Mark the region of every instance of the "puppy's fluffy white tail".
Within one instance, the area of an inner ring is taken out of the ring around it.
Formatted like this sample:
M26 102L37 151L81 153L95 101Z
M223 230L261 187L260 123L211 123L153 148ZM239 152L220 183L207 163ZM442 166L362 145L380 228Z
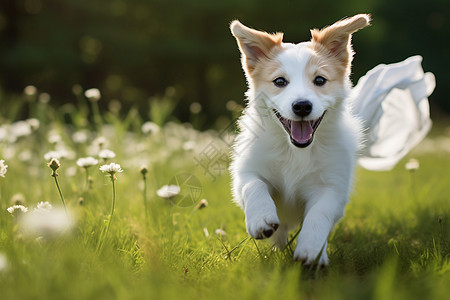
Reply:
M394 167L396 163L424 138L429 131L432 123L430 119L428 97L433 91L435 87L435 76L431 73L424 73L421 64L422 56L413 56L400 63L385 65L379 65L362 77L352 91L351 100L353 111L363 122L365 130L365 140L359 163L364 168L377 171L388 170Z

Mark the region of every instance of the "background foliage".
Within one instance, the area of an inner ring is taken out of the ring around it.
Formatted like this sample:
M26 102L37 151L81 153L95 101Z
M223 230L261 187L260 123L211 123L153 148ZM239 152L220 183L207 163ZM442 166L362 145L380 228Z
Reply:
M442 0L369 0L365 1L351 0L294 1L242 0L218 1L148 0L6 0L0 2L0 84L4 94L21 93L26 85L31 84L50 94L55 105L73 101L72 87L79 83L83 88L98 87L104 95L101 105L106 108L111 100L116 99L125 107L137 106L141 112L147 111L155 96L165 95L167 86L173 87L178 100L174 115L183 122L189 118L189 106L193 101L202 105L202 118L197 125L204 128L215 122L219 116L227 114L226 104L230 99L242 104L245 82L239 63L239 53L228 28L229 21L239 18L244 24L271 32L284 31L286 41L297 42L310 39L309 29L324 26L344 17L363 12L372 13L374 25L358 33L353 40L357 54L354 64L354 81L377 64L397 62L415 54L424 56L424 69L437 75L437 88L431 99L434 113L440 108L450 111L446 86L450 84L450 76L443 67L449 65L450 41L450 2ZM0 95L0 101L7 104L12 98Z

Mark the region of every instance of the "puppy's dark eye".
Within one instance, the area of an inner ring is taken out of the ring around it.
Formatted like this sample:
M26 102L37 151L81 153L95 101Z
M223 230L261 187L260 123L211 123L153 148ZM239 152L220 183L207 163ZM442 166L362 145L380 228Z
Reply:
M274 80L273 81L274 85L280 88L284 87L288 85L288 81L283 77L279 77Z
M320 76L316 76L318 77L315 77L314 82L313 80L314 85L319 86L323 86L327 81L324 77Z

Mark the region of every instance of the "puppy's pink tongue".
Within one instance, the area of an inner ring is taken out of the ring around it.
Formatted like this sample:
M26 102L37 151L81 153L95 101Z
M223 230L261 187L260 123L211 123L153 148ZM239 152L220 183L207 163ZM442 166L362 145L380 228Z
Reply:
M299 143L303 144L309 141L312 136L313 133L312 122L308 121L292 121L291 124L291 135L294 140Z

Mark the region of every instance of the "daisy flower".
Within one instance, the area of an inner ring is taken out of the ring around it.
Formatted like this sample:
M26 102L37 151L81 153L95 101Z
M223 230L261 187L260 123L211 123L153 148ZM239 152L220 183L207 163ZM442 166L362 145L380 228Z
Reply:
M4 160L0 160L0 177L5 177L6 173L7 173L7 169L8 165L5 165L5 161Z
M141 129L144 134L158 133L160 130L159 126L155 123L148 121L142 125Z
M44 202L42 201L38 203L36 209L34 210L49 211L52 209L52 205L47 201Z
M85 97L89 100L93 102L99 101L101 97L101 94L99 89L95 88L92 88L85 91Z
M80 144L86 143L89 138L89 132L86 130L81 130L74 132L72 136L72 139L75 143Z
M15 193L11 198L10 203L13 205L22 205L26 203L26 201L25 196L21 193Z
M223 229L219 228L215 230L215 234L219 235L221 237L225 237L226 235L226 233Z
M196 205L195 209L199 209L198 210L205 208L209 205L208 201L206 199L202 199L202 201L201 199L197 205Z
M33 131L35 131L39 128L40 124L40 121L38 119L34 118L30 118L25 121L30 125L30 126Z
M62 157L62 153L59 151L50 151L44 154L44 159L48 161L54 158L57 159L61 159Z
M419 161L417 159L411 158L405 165L405 169L408 171L414 171L418 169L419 169Z
M20 227L27 236L42 237L46 238L51 237L60 236L68 232L72 228L73 224L72 220L68 214L66 213L64 209L53 208L46 202L42 202L38 208L27 214L20 220Z
M43 104L50 102L51 98L50 94L44 92L39 95L38 100L41 103L45 103Z
M10 125L10 134L17 138L28 136L32 133L32 129L29 123L25 121L16 121Z
M164 185L164 186L160 188L157 192L157 195L162 198L169 199L173 197L174 197L180 193L180 187L176 185Z
M99 152L98 156L106 161L108 159L114 158L117 155L114 152L108 149L104 149Z
M24 94L28 96L35 96L37 93L37 89L36 87L32 85L29 85L24 88Z
M7 211L16 218L21 216L28 211L28 208L22 205L14 205L8 208L7 207Z
M95 138L93 142L92 143L100 149L103 149L103 147L108 146L108 141L104 136L100 136L96 138Z
M89 168L90 167L98 164L98 160L92 157L86 157L82 158L79 158L76 163L79 167L85 168Z
M104 172L102 173L107 173L111 175L112 176L116 173L124 172L123 171L119 164L113 163L109 163L111 164L106 164L99 167L100 171Z

